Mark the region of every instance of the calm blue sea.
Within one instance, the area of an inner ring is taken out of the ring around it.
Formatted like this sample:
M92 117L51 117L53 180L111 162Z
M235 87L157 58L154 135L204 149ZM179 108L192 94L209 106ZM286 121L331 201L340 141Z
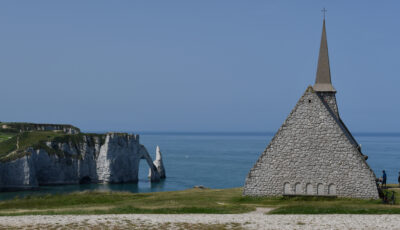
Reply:
M201 185L211 188L230 188L243 186L246 175L273 136L273 133L146 133L141 135L141 143L145 145L154 159L156 145L160 145L167 174L167 179L159 183L150 183L147 177L148 167L143 159L140 166L139 184L105 185L79 185L57 186L45 186L36 191L31 191L0 193L0 200L8 199L18 196L34 195L52 193L61 193L93 189L104 190L139 192L169 191L189 189L196 185ZM369 156L368 162L378 177L384 168L388 174L388 183L397 183L397 177L400 170L400 134L385 134L363 133L354 136L362 146L364 154Z

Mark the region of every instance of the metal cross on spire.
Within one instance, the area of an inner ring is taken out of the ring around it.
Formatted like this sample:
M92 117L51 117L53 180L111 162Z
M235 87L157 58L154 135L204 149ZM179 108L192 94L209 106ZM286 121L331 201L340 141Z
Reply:
M324 8L320 11L323 12L323 15L325 21L325 18L327 10Z

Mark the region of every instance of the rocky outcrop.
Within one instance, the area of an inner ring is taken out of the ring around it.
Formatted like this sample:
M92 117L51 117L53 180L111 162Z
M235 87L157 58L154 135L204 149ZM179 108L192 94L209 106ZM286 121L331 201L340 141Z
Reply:
M166 178L165 169L164 167L161 153L160 148L158 145L156 148L156 158L154 162L153 160L153 163L155 166L157 170L156 170L159 174L161 179L162 178ZM149 171L149 176L150 178L153 174L151 168Z
M105 144L101 146L97 162L96 170L97 172L99 182L111 183L138 182L138 172L140 160L145 159L152 173L151 181L156 181L160 180L160 175L152 161L151 157L144 146L139 144L139 136L127 136L126 138L122 138L117 134L107 135Z
M139 165L141 159L145 159L151 171L151 181L156 182L160 180L161 175L165 175L165 171L159 172L157 168L153 163L151 158L145 147L139 143L139 136L119 133L109 133L104 135L86 135L82 134L80 141L52 142L47 142L44 148L35 149L31 147L26 150L26 154L22 157L12 161L0 163L0 190L23 189L28 189L35 188L41 185L69 184L88 183L114 183L137 182Z

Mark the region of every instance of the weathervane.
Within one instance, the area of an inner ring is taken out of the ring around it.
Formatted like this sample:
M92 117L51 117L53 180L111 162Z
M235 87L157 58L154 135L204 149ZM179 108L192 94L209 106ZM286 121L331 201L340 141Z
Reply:
M320 11L323 12L323 15L325 21L325 18L327 10L324 8Z

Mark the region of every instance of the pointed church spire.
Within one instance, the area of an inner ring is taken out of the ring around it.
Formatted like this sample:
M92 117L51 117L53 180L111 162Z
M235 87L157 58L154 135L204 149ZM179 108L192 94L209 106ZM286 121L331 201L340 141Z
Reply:
M318 92L336 92L332 85L331 80L330 68L329 61L328 50L326 33L325 22L325 17L323 21L323 26L321 40L318 62L318 64L316 78L315 84L313 87L314 90Z

